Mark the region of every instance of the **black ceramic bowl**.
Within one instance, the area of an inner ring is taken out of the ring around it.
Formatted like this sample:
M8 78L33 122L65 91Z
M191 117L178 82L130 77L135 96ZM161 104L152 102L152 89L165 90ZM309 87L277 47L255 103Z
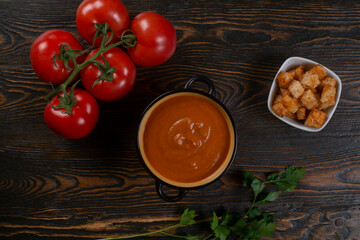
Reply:
M137 147L139 155L143 162L145 167L154 178L156 181L156 188L160 197L167 201L171 202L180 200L185 196L189 189L198 188L202 187L211 183L218 179L230 166L236 154L237 142L237 134L234 122L228 110L215 96L215 87L212 81L210 81L206 76L196 76L188 81L185 85L184 89L168 92L160 96L150 103L148 107L145 110L141 118L138 130L137 141ZM228 148L223 161L207 176L202 179L191 182L180 182L166 177L159 172L149 160L145 152L145 147L144 134L146 127L146 125L151 115L158 106L169 99L179 96L184 96L182 95L191 96L197 96L202 98L211 103L220 113L226 123L229 139ZM207 84L209 88L208 92L201 91L190 88L194 82L202 82ZM178 190L178 193L174 196L166 195L163 189L164 185Z

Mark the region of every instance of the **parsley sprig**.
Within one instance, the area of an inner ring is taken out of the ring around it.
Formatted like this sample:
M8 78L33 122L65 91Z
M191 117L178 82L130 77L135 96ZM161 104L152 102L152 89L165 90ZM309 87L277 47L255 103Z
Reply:
M298 182L305 175L306 170L302 168L295 168L293 165L285 168L285 172L278 172L269 174L266 179L268 181L263 181L247 171L244 177L243 185L251 189L254 195L253 200L250 207L245 214L241 214L230 212L228 209L220 218L214 211L212 219L210 222L211 233L206 236L192 235L191 234L183 235L170 234L167 231L171 229L197 224L209 220L195 221L196 214L195 210L185 209L181 217L180 221L176 224L156 231L128 236L108 238L98 239L101 240L109 240L126 239L155 234L161 234L187 240L225 240L229 237L232 236L239 240L256 240L266 236L272 236L276 228L275 217L263 211L257 206L269 203L277 199L280 193L274 191L266 192L265 188L269 183L277 186L281 192L291 191L296 187Z

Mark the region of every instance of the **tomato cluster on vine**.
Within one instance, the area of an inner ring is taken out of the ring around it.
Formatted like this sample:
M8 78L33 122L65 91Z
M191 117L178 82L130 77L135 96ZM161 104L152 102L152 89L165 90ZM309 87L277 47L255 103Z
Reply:
M97 122L99 113L99 107L96 99L103 101L115 101L127 95L134 86L136 77L136 66L151 67L164 63L174 54L176 47L176 31L170 22L164 17L154 12L144 12L137 15L131 23L127 9L120 0L84 0L78 7L76 15L76 25L80 35L93 46L86 50L77 39L69 32L62 30L50 30L43 33L33 42L30 53L31 63L36 74L42 80L56 86L46 97L49 102L45 108L44 117L47 126L56 133L67 138L82 138L88 135L94 128ZM76 87L78 82L74 81L80 76L84 90Z

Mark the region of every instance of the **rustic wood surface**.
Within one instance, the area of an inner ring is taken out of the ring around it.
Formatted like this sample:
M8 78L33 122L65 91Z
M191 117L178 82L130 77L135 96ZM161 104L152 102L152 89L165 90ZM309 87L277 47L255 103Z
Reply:
M52 87L38 79L31 67L29 55L30 46L37 36L49 29L63 29L71 32L81 39L76 29L75 16L80 0L0 0L0 239L93 239L139 233L157 229L176 223L184 208L197 209L201 217L209 217L214 209L219 212L227 208L241 212L249 206L252 197L241 184L242 175L245 170L252 171L258 178L291 164L309 170L294 192L281 194L279 199L263 208L277 217L277 229L274 239L360 239L360 4L356 1L312 1L170 0L123 0L132 18L142 11L155 11L165 16L176 28L178 39L176 54L166 63L152 68L138 68L137 81L134 89L125 99L110 103L100 103L100 119L94 131L86 138L79 140L69 140L56 135L47 128L43 119L44 97ZM142 111L151 100L167 91L182 88L186 81L194 75L206 75L216 83L217 96L231 111L238 129L238 149L236 158L229 170L221 179L206 187L191 191L181 202L167 204L156 195L153 178L147 173L137 155L135 142L138 122ZM302 56L318 62L333 70L342 80L343 90L338 108L328 126L320 133L308 133L284 124L269 113L266 104L268 94L273 78L283 61L290 56ZM154 236L140 239L173 239L166 236ZM192 233L200 230L196 226L191 228ZM179 233L187 230L179 229Z

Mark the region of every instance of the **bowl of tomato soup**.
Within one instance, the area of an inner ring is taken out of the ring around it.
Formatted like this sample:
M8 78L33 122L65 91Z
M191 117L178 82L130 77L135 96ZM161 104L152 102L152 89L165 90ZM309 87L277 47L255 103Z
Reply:
M139 125L137 143L139 153L147 169L156 180L156 188L159 195L166 201L176 201L182 199L189 189L201 187L218 179L227 169L235 157L237 142L237 136L234 122L228 110L215 96L215 86L206 76L198 76L189 80L185 85L184 89L165 93L154 100L146 109L143 114ZM207 84L209 88L208 92L196 90L191 87L194 82L202 82ZM163 190L164 185L179 190L176 196L168 196Z

